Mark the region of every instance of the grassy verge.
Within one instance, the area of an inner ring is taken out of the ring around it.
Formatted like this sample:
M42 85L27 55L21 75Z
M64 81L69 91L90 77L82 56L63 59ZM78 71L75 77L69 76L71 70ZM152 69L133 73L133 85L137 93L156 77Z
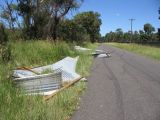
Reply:
M88 48L92 49L92 51L85 53L87 52L81 53L79 53L80 57L77 65L77 72L81 74L83 76L88 76L89 74L90 67L92 63L93 57L87 55L87 54L92 52L97 48L98 44L91 44L91 43L84 46L87 48Z
M63 91L63 92L52 99L50 101L46 102L43 101L42 96L24 96L20 95L20 91L13 86L12 82L10 77L12 69L21 66L39 66L44 65L51 64L67 56L69 56L74 57L79 55L80 57L78 64L77 71L84 76L88 75L89 73L89 69L92 62L92 57L78 52L74 51L72 46L71 48L67 43L60 43L56 45L51 44L50 42L42 41L30 41L26 42L21 42L13 43L11 44L12 48L12 61L6 65L1 62L0 63L0 120L64 120L68 119L76 108L79 100L79 95L83 93L84 89L86 88L86 84L84 82L80 82L67 90ZM97 45L89 44L85 45L90 48L94 48L95 49Z
M147 46L143 45L133 44L119 43L110 43L108 44L122 49L123 49L134 52L135 53L139 54L152 58L160 61L160 47L157 47L146 45Z

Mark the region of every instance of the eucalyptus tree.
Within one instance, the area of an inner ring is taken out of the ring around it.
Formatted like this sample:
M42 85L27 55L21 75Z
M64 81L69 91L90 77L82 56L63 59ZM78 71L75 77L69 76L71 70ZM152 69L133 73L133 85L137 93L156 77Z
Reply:
M57 35L56 36L57 26L60 20L63 16L67 14L70 9L73 8L73 2L76 0L40 0L17 0L18 4L18 7L19 15L21 15L23 19L24 27L25 32L31 37L42 37L43 33L47 34L48 35L54 39L56 39ZM46 28L48 29L43 29Z
M150 23L146 23L145 25L144 23L144 30L147 35L151 35L155 30L155 29Z
M115 32L116 34L116 40L119 42L123 41L123 30L121 28L117 28Z
M116 42L116 33L111 31L105 35L105 41L110 42Z
M153 31L154 33L155 29L150 23L145 23L147 24L144 24L145 38L146 41L152 41Z
M0 14L1 18L5 21L4 24L5 22L10 30L14 30L16 25L17 26L19 27L20 25L18 21L17 9L17 5L12 1L14 0L5 0L5 2L2 6L1 4L1 8L2 10Z
M59 26L58 33L58 38L63 39L61 40L65 40L71 42L75 42L80 43L82 44L83 42L88 40L88 35L85 29L85 28L78 24L73 20L70 20L66 19L62 21L61 21Z
M99 34L101 22L100 15L99 13L91 11L87 12L83 12L78 14L74 17L75 22L80 25L84 27L89 35L90 35L91 42L95 42L98 38L99 40Z
M43 3L47 5L48 7L50 17L48 22L45 28L46 28L45 31L47 31L48 34L47 34L50 38L51 36L53 40L56 40L57 39L57 35L58 25L60 22L60 20L64 18L64 17L69 11L77 9L81 4L82 2L82 0L42 0L41 3Z

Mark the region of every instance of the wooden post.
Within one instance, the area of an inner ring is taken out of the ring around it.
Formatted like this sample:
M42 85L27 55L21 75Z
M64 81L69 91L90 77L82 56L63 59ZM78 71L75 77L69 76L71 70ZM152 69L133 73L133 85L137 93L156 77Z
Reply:
M54 93L50 95L44 97L44 100L47 101L61 92L66 89L70 87L82 79L82 77L78 77L80 78L74 80L74 81L63 87L61 89Z

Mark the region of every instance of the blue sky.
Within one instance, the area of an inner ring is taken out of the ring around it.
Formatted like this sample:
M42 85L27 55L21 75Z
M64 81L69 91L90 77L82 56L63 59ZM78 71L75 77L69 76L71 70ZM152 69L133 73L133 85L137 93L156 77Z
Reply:
M73 13L72 11L72 16L78 12L91 11L95 11L101 14L102 23L101 27L101 31L100 31L102 35L105 35L107 32L114 31L118 28L122 28L124 32L130 30L130 22L128 19L132 18L136 19L133 24L133 30L138 30L143 29L143 25L146 23L150 23L156 28L160 27L160 20L158 20L158 9L160 6L160 0L84 0L84 2L78 11L77 11Z

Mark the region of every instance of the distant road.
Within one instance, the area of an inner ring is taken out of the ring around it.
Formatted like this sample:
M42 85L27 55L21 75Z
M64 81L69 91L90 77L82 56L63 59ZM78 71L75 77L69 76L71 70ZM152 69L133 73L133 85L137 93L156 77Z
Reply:
M71 120L160 120L160 62L155 61L145 57L138 55L113 47L103 45L98 48L100 49L112 52L112 57L108 58L95 58L91 71L91 75L88 79L88 87L84 95L81 100L80 109L76 111Z

